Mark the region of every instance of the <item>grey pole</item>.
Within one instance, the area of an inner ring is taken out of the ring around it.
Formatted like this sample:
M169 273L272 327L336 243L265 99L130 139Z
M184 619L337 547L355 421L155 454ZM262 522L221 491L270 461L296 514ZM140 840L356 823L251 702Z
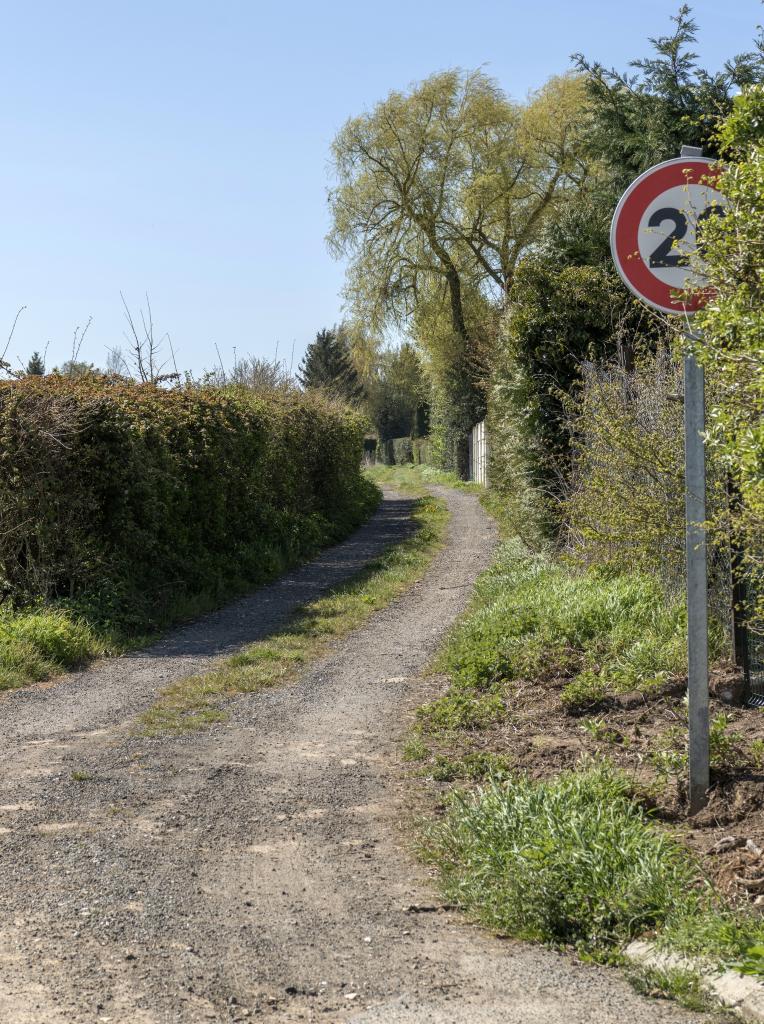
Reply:
M694 814L706 804L709 779L708 606L706 532L706 482L704 441L705 415L704 370L688 350L684 360L685 493L686 549L689 734L689 796L690 814ZM682 157L702 157L702 148L683 145L680 153ZM689 344L698 337L688 332L686 337Z
M709 784L709 721L708 656L706 518L706 478L703 434L705 427L704 370L689 351L684 358L685 491L687 604L688 693L689 709L689 802L691 815L705 806Z

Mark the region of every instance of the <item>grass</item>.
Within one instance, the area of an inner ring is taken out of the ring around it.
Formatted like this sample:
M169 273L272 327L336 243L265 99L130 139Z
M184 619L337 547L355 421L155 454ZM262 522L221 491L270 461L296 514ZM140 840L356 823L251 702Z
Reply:
M8 690L45 679L62 672L79 666L92 658L104 655L114 648L111 634L101 633L83 619L65 609L41 607L19 612L7 611L0 615L0 690Z
M447 695L420 710L421 727L432 732L482 728L507 716L513 680L537 678L563 679L562 702L575 713L589 712L615 693L654 690L685 672L686 618L682 601L667 602L658 582L641 573L614 575L592 570L579 570L541 554L530 554L516 538L503 543L495 565L479 579L471 611L451 635L437 667L450 676L451 684ZM711 638L712 658L721 650L722 632L716 627Z
M719 1007L702 987L700 975L690 970L678 968L660 969L642 966L638 967L628 965L626 971L627 978L638 993L645 996L672 998L687 1009L696 1012L713 1013Z
M559 946L575 946L581 954L601 960L618 959L620 948L641 935L655 936L673 950L727 961L742 957L764 939L764 925L751 914L729 911L700 873L699 866L683 845L654 823L633 795L630 780L605 761L590 762L547 781L533 781L521 776L503 782L495 778L474 793L452 793L446 817L429 827L424 840L424 855L437 867L444 896L497 933Z
M649 693L681 680L685 672L686 619L682 601L669 601L658 582L644 574L583 570L543 553L531 553L511 535L503 544L493 567L480 577L470 610L453 630L434 667L449 676L447 694L421 708L403 755L437 783L456 784L445 796L446 812L427 826L420 841L423 855L435 867L443 897L498 934L575 949L585 958L622 964L622 948L637 936L719 967L733 964L752 973L764 972L764 924L754 911L733 908L705 877L701 863L644 806L645 789L606 759L585 761L542 781L517 773L507 755L476 748L470 733L512 719L515 688L532 680L579 717L570 727L621 752L631 741L596 712L621 692ZM636 984L654 994L668 995L695 1010L710 1003L694 971L641 972L630 969ZM764 747L746 750L723 712L711 722L711 762L717 774L764 759ZM671 774L684 773L686 730L679 726L659 743ZM711 657L720 656L724 637L716 624L711 635ZM424 479L423 471L408 470L409 478Z
M480 485L474 483L463 481L455 474L442 471L427 465L388 465L377 464L367 469L367 476L377 484L390 484L401 489L412 489L422 494L428 485L441 485L477 493L485 492L485 488Z
M350 582L302 608L287 627L226 660L212 672L179 680L163 691L158 700L141 718L139 728L146 735L189 732L226 719L224 702L236 694L253 692L291 681L308 664L322 656L332 642L360 626L377 610L386 606L419 578L442 543L448 516L445 504L430 497L418 498L413 515L417 528L412 536L387 550Z

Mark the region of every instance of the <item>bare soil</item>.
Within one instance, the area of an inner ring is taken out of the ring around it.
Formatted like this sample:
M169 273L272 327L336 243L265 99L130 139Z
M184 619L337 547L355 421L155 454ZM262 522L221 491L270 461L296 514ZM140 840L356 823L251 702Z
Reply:
M412 789L400 760L401 739L428 686L419 676L469 597L475 577L490 561L496 533L472 494L442 491L453 513L448 542L420 583L340 644L292 685L235 699L229 721L184 737L143 738L133 732L136 719L169 680L210 667L216 658L266 634L304 602L350 574L408 529L409 503L389 493L378 515L354 537L278 583L170 637L150 650L100 665L52 685L19 692L0 700L3 735L0 781L0 1020L13 1024L188 1024L241 1020L548 1024L600 1024L699 1021L703 1016L637 996L618 974L538 947L496 940L439 905L428 878L408 850Z
M625 694L581 714L570 714L560 699L568 678L555 675L520 681L511 688L506 700L507 718L491 728L436 740L426 737L433 764L438 757L456 760L469 753L491 753L505 756L511 768L537 779L550 778L574 766L586 755L607 757L636 780L638 792L653 814L696 854L707 876L736 904L764 904L764 710L733 705L719 696L740 697L743 683L735 667L721 665L711 673L710 717L722 714L728 716L726 753L716 770L712 769L712 784L707 807L691 818L688 814L685 769L680 763L677 771L659 771L660 751L672 749L679 754L686 744L686 678L676 678L655 692ZM431 676L428 683L429 700L441 695L449 684L444 676ZM426 781L431 795L436 798L449 787L430 778Z

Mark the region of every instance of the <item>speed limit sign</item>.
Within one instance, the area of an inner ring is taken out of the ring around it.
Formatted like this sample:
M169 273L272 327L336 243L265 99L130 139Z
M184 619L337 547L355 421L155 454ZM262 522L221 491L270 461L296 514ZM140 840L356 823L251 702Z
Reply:
M699 156L670 159L647 170L630 185L617 206L611 226L611 249L616 268L627 286L642 301L665 313L693 313L708 301L702 290L705 281L697 249L705 220L723 212L726 199L714 186L721 169L717 162ZM686 289L694 290L691 295L681 296Z
M685 146L679 158L667 160L647 170L630 185L617 206L611 226L611 249L616 268L629 289L645 303L664 313L693 314L710 299L702 259L702 231L707 220L724 212L726 199L715 187L721 169L716 162L703 157L701 149ZM687 617L689 759L688 791L690 812L694 814L706 804L710 775L709 699L708 686L708 584L706 542L706 507L704 371L693 350L701 335L684 327L687 342L684 355L685 511L685 538Z

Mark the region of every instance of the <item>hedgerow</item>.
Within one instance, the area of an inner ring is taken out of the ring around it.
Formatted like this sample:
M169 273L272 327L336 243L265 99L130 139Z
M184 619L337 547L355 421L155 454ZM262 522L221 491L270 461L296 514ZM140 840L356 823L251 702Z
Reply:
M53 375L0 383L0 585L16 606L33 601L63 600L95 608L101 619L113 616L137 627L166 618L200 594L216 599L235 589L268 578L285 566L346 533L366 515L377 496L360 474L364 421L353 411L315 396L275 392L269 395L188 386L170 389L99 376L72 379Z

